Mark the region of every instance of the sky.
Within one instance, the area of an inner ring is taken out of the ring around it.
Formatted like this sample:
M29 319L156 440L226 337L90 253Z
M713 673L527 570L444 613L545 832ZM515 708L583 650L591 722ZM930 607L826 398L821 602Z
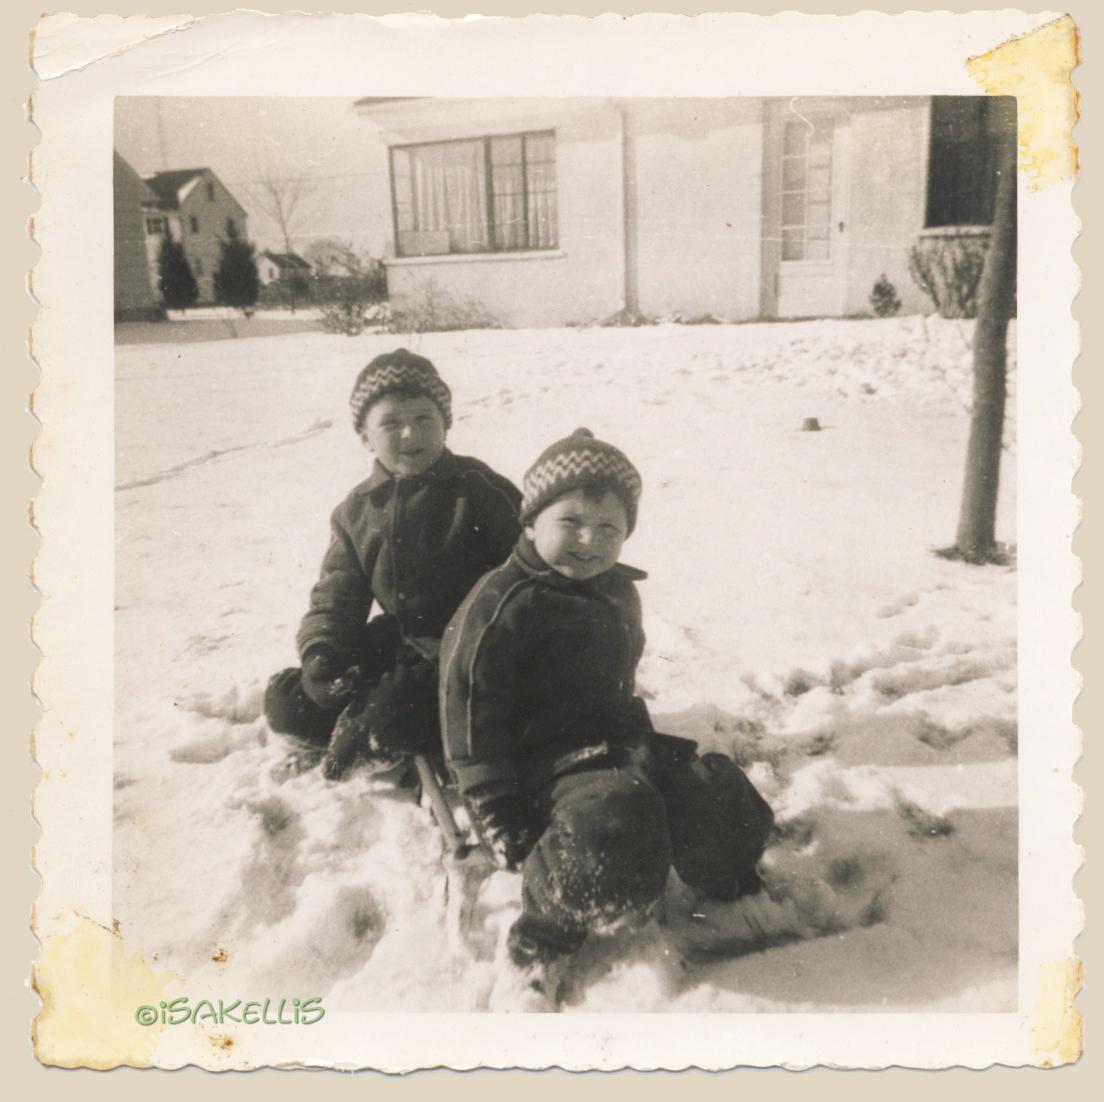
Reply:
M278 173L305 172L314 190L299 206L290 227L293 251L302 252L314 238L337 237L351 242L358 250L380 257L390 234L391 211L385 152L374 123L357 115L350 98L117 97L115 112L115 149L144 177L164 170L209 167L248 212L248 234L259 250L284 248L277 225L262 209L258 180L268 165Z

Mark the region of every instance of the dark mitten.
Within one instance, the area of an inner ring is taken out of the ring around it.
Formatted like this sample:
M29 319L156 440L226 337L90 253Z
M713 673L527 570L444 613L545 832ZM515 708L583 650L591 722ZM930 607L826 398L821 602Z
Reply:
M267 684L264 699L264 713L271 729L276 733L290 735L323 747L327 745L332 732L336 716L334 712L319 708L305 693L302 686L302 671L298 668L288 668L274 675Z
M468 806L477 833L492 855L497 867L515 870L520 866L536 843L539 835L531 800L520 793L509 793L492 798L479 800L469 799Z
M401 653L394 671L383 674L372 693L375 706L372 722L372 744L383 752L415 754L440 745L437 671L435 665L423 658Z
M374 733L379 707L373 687L358 693L337 718L327 752L322 764L322 772L327 779L334 780L341 779L356 761L372 764L376 769L390 769L402 760L402 754L381 749L376 742Z
M355 691L359 677L359 670L355 667L350 667L329 647L317 646L309 649L303 658L302 677L303 688L309 698L321 708L333 711L342 707Z

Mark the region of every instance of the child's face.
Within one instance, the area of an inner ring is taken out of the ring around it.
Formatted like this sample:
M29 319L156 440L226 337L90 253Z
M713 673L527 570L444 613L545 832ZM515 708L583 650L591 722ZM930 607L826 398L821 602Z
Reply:
M628 531L627 515L623 504L615 494L608 492L595 501L580 490L573 490L557 498L540 512L525 530L541 558L556 571L570 579L585 580L594 577L612 568L616 563Z
M423 473L437 461L444 449L446 429L440 408L429 398L422 396L402 396L385 394L370 406L362 428L362 439L384 467L398 477L409 477Z

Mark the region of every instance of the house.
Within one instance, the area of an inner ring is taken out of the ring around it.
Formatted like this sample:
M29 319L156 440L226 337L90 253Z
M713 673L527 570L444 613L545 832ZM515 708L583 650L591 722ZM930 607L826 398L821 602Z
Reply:
M147 254L144 208L154 202L154 197L138 174L118 152L113 152L114 273L114 315L116 321L153 320L163 317L164 312L154 275L150 271Z
M196 168L161 172L146 178L145 182L154 199L144 209L148 258L155 274L162 238L167 234L182 245L199 289L198 303L213 303L215 299L213 278L220 262L220 242L236 237L247 237L247 214L242 206L209 168Z
M311 265L296 253L278 253L266 250L257 257L257 268L259 281L264 286L280 280L288 280L297 276L303 279L309 278L312 272Z
M387 278L393 300L428 286L480 304L506 325L535 326L593 322L616 314L732 320L867 314L873 285L884 272L895 287L906 313L933 308L909 276L908 251L923 237L983 235L992 218L997 130L1011 101L984 97L909 97L666 99L361 99L354 107L381 131L391 189L393 222Z

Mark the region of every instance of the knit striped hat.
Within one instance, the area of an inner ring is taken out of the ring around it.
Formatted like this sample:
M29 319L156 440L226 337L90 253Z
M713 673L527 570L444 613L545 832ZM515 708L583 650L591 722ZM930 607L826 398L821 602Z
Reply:
M440 408L446 428L451 427L451 392L439 375L431 361L404 348L400 348L395 351L377 356L359 374L350 398L350 403L355 431L359 434L370 406L386 393L398 390L413 391L429 398Z
M544 451L524 476L520 516L523 524L529 524L541 510L559 496L572 490L588 486L606 488L617 496L625 507L630 535L635 526L639 499L642 487L640 475L625 455L614 446L596 439L587 428L579 428L568 437L553 444Z

